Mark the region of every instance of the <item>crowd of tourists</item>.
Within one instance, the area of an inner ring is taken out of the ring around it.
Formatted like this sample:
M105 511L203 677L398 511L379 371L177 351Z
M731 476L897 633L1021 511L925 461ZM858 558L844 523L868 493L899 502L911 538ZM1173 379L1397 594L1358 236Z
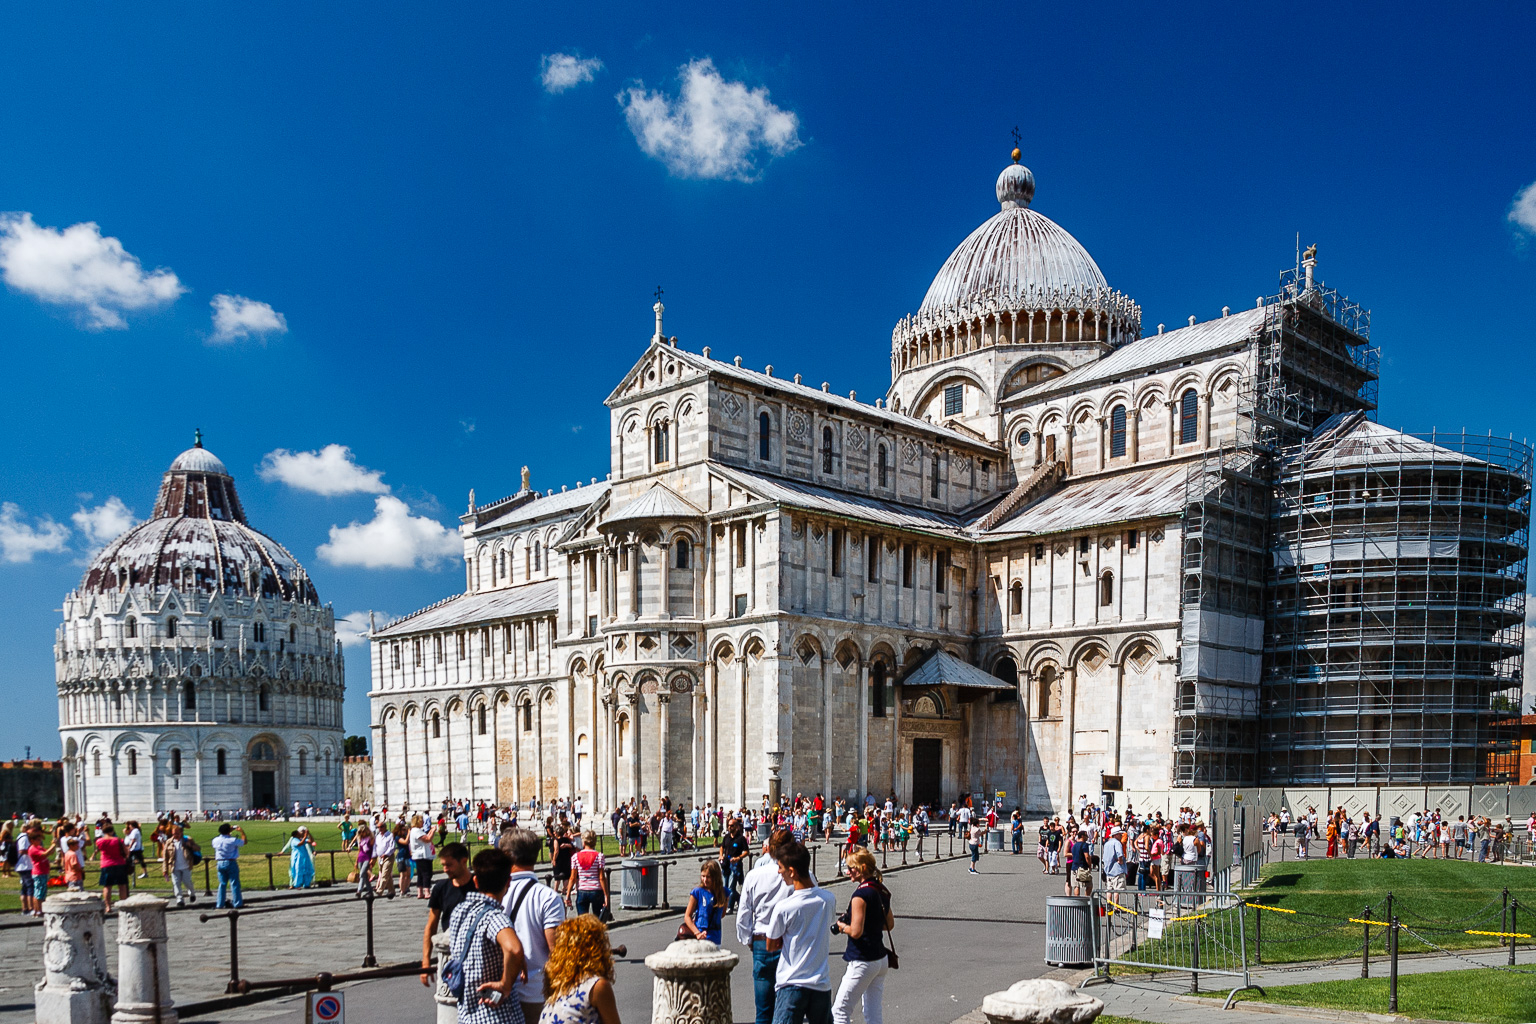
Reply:
M1418 811L1383 822L1382 816L1364 812L1355 817L1342 806L1320 817L1314 806L1293 818L1288 807L1268 815L1264 825L1272 850L1292 841L1297 858L1305 860L1320 854L1324 859L1365 857L1451 859L1502 864L1518 834L1512 817L1506 816L1500 821L1487 816L1450 815L1439 809ZM1526 823L1526 836L1536 835L1536 813L1532 813Z

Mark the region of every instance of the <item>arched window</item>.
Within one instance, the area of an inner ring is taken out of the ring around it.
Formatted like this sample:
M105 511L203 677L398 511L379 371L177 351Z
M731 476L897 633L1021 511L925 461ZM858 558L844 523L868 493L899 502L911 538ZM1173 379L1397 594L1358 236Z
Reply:
M542 549L539 540L534 540L532 547L533 571L542 571Z
M265 623L257 621L253 625L253 639L255 642L262 643L266 641L266 632ZM399 668L398 649L398 645L396 645L396 650L395 667Z
M92 754L93 762L93 773L96 777L101 775L101 755L99 750L93 750Z
M182 760L180 748L173 748L170 752L170 774L174 776L179 776L182 772Z
M290 624L288 630L288 642L291 644L296 643L297 633L297 628L295 624Z
M1110 437L1110 457L1123 457L1126 453L1127 414L1125 405L1116 405L1111 412Z
M507 552L503 550L499 556L499 576L504 580L507 576Z
M629 720L627 716L621 715L618 720L617 737L617 756L622 757L626 756L626 751L629 727Z
M759 434L758 441L758 450L759 460L768 461L770 457L771 418L767 411L760 412L758 427Z
M137 751L130 747L127 751L127 774L132 775L137 775Z
M661 421L652 426L654 449L654 462L658 464L670 461L669 422Z
M216 775L227 775L227 754L225 748L218 748L216 751Z
M175 617L169 617L166 621L166 638L177 638L178 621Z
M98 640L102 639L102 624L100 618L94 620L93 625L93 639Z
M124 629L124 634L126 638L136 638L137 634L137 623L135 617L130 616L125 620Z
M183 703L184 709L195 711L197 706L196 691L195 683L190 680L184 682L183 687Z
M265 684L261 684L258 689L258 710L262 712L266 712L270 710L270 692L269 687Z
M691 560L691 546L687 539L680 538L676 541L675 548L675 568L680 569L689 569Z
M1053 690L1055 686L1056 672L1055 667L1047 665L1039 670L1038 677L1037 718L1052 718Z
M1114 602L1114 576L1112 571L1106 570L1101 574L1099 589L1099 602L1101 606L1111 606Z
M822 432L822 473L829 473L833 472L833 432L831 426L824 426Z
M1022 614L1022 602L1023 592L1022 583L1016 580L1012 583L1009 593L1009 614L1016 616Z
M995 702L1013 702L1018 700L1019 696L1018 690L1017 665L1011 656L1004 655L993 664L992 675L1000 680L1009 684L1013 688L1005 692L998 692L995 697Z
M307 751L301 748L298 752L298 775L303 776L307 774Z
M885 680L886 668L883 662L876 661L871 665L870 674L871 699L870 704L872 717L882 718L886 716L886 689Z
M332 757L331 752L328 750L323 753L323 775L330 776L331 761Z
M275 760L275 754L274 749L269 742L258 742L252 750L252 759L256 761L271 761Z
M477 714L478 718L478 733L485 736L487 732L487 712L485 706L482 705L478 710Z
M877 472L878 486L884 488L889 486L889 458L886 446L882 443L877 448Z
M522 711L522 727L524 732L531 732L533 728L533 706L530 701L526 701L521 705Z
M432 737L435 739L441 737L441 720L440 715L434 712L432 716L431 723Z
M422 642L418 639L413 641L413 663L415 667L422 667Z
M940 495L940 457L939 453L936 449L931 455L930 470L930 492L931 498L937 499Z
M1184 444L1193 443L1198 439L1198 396L1195 389L1191 388L1184 392L1181 398L1180 423L1180 443Z

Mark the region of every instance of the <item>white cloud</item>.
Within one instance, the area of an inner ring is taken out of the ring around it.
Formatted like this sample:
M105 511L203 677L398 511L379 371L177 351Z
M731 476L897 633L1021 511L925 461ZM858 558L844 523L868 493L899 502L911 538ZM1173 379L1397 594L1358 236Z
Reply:
M1508 219L1518 230L1531 237L1536 238L1536 181L1517 192L1507 215Z
M798 116L769 102L767 88L749 89L743 82L725 82L708 57L691 62L680 69L681 93L675 100L660 92L647 92L641 83L620 93L617 98L624 110L630 128L643 152L662 161L676 176L750 181L758 177L757 158L762 152L779 157L799 147Z
M346 647L360 646L367 642L371 618L376 627L382 629L395 618L386 612L371 611L355 611L336 619L335 624L336 638Z
M268 453L257 470L261 479L270 482L280 482L297 489L325 496L332 496L357 493L386 494L391 488L381 480L383 471L367 469L356 464L349 446L332 443L317 451L293 451L278 449Z
M565 53L554 53L542 56L542 81L545 91L552 94L558 94L583 83L593 81L597 72L603 68L603 62L596 58L579 58Z
M8 286L50 304L73 308L85 329L96 330L126 328L125 312L156 307L173 301L186 290L172 271L162 268L146 273L137 258L127 252L117 237L103 236L96 222L82 222L61 230L37 225L29 212L0 215L0 272Z
M7 562L18 563L30 562L35 554L64 552L70 531L67 527L46 517L37 520L34 526L24 521L20 507L13 503L7 502L0 505L0 558Z
M71 517L76 528L81 534L93 554L135 524L133 512L117 496L110 496L105 502L90 509L82 505Z
M213 312L212 320L214 331L208 340L214 343L225 344L249 337L264 339L266 335L286 333L288 328L284 316L267 303L232 294L218 294L210 302Z
M355 521L345 527L331 526L328 542L320 546L316 554L331 565L371 568L435 568L440 562L463 553L463 544L458 533L425 516L413 516L405 502L393 496L384 495L376 498L374 518L365 524Z

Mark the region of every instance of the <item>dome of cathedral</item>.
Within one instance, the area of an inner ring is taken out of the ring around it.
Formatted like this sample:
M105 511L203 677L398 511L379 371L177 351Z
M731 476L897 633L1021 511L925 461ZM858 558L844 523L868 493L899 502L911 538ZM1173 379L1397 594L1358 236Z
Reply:
M305 570L281 544L248 525L233 482L224 464L202 446L201 441L178 456L164 475L151 518L120 535L92 560L79 589L81 593L108 594L141 587L276 598L318 606L319 598Z
M1070 233L1029 207L1036 185L1029 169L1015 162L1004 169L998 178L995 192L1002 209L968 236L948 258L930 286L919 310L919 316L972 305L1002 309L1049 303L1077 308L1096 305L1112 293L1095 260Z

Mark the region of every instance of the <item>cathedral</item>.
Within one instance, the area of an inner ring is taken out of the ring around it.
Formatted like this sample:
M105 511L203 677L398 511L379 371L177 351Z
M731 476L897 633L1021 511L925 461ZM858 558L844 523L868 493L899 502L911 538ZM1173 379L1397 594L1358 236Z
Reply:
M1508 694L1519 695L1531 452L1522 445L1403 435L1374 423L1377 364L1366 311L1317 279L1315 248L1281 276L1280 290L1203 322L1144 330L1139 305L1113 287L1075 237L1033 208L1035 181L1016 150L996 182L997 211L959 244L890 341L891 388L872 402L667 338L658 301L651 343L610 393L610 463L603 480L541 493L530 486L464 513L465 590L370 633L375 801L395 807L462 797L506 803L574 796L602 809L632 798L742 807L783 793L945 804L972 794L1037 813L1115 790L1142 804L1193 787L1275 784L1490 781L1506 770Z
M343 663L330 606L323 606L306 571L281 544L250 526L227 467L203 446L200 432L194 446L176 457L162 479L152 516L115 539L93 559L78 587L65 598L55 651L67 814L153 817L157 812L278 808L297 803L327 806L342 799L342 731Z

